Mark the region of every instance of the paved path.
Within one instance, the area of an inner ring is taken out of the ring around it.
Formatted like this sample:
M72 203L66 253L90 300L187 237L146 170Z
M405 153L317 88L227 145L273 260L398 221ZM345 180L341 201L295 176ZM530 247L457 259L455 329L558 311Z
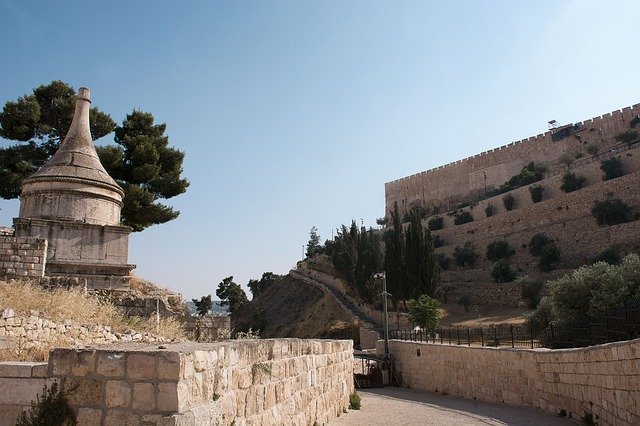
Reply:
M551 426L576 424L570 420L536 409L510 406L510 405L483 402L432 393L414 391L410 389L394 388L379 388L359 391L362 401L361 410L352 410L333 421L329 425L364 425L368 426L381 425L540 425Z

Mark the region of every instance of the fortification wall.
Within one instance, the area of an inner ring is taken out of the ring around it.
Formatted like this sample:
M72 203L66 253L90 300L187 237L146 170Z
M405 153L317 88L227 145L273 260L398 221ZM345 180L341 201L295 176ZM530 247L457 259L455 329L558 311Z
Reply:
M540 349L524 349L454 346L393 340L389 342L390 350L403 383L415 389L487 401L534 407L554 413L564 410L575 418L580 418L586 413L592 413L597 424L622 425L640 424L640 339L630 341L613 343L586 348L558 350ZM382 350L383 341L378 341L378 351Z
M353 388L353 341L281 339L260 340L230 341L208 344L183 343L158 346L125 345L110 349L55 349L49 358L47 378L59 381L80 424L122 425L126 424L197 425L266 424L301 425L326 424L347 409ZM9 387L22 387L21 380L0 381L0 404L7 405ZM10 423L14 419L0 418L0 424ZM32 399L42 391L41 387L33 390Z
M47 241L43 238L31 237L16 237L12 235L0 235L0 278L21 277L39 278L44 276L45 265L46 263Z
M545 162L553 168L558 166L558 160L564 152L575 154L584 151L588 145L598 145L604 150L616 144L615 136L627 130L632 119L640 114L640 103L632 106L575 124L582 130L554 143L551 131L515 142L463 159L397 180L385 184L385 215L393 210L394 201L398 203L399 209L402 215L414 201L426 205L443 205L445 210L449 210L460 202L467 201L485 192L485 188L490 190L499 186L515 175L519 173L523 166L531 162Z

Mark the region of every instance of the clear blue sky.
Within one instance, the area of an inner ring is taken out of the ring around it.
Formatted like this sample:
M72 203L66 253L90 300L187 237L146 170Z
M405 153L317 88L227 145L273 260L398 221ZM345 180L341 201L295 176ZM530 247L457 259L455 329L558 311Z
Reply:
M153 113L159 122L166 122L171 144L186 152L184 174L192 183L187 193L169 201L182 213L177 220L132 235L129 261L138 265L135 273L193 298L213 292L222 278L232 274L241 285L267 271L286 273L299 259L310 228L316 225L323 240L340 224L362 219L367 227L384 214L384 183L547 130L546 121L574 122L640 102L640 25L640 2L634 1L354 1L153 1L65 2L0 0L0 104L13 99L55 79L92 89L92 102L119 122L134 108ZM0 224L9 225L19 209L17 201L0 200ZM112 142L110 135L99 142Z

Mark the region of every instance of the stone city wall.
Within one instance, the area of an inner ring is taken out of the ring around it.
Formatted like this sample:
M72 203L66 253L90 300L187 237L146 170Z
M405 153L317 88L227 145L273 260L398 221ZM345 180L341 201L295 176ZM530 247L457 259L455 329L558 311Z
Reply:
M36 363L32 362L0 362L0 425L14 425L23 412L29 409L31 402L35 400L37 395L41 395L45 385L50 386L59 380L49 378L47 363L41 362Z
M515 405L535 407L554 413L565 412L577 419L590 412L597 424L622 425L640 424L640 339L630 341L613 343L585 348L556 350L542 349L524 349L454 346L392 340L389 344L395 364L404 384L415 389L492 402L502 402ZM382 350L383 341L378 341L378 351Z
M548 132L500 147L426 171L393 181L385 184L385 215L393 210L394 202L398 202L401 215L415 202L424 204L443 205L445 210L449 210L459 203L481 194L485 191L485 187L490 190L499 186L518 173L529 162L555 163L555 167L562 167L556 163L564 152L575 154L584 151L588 145L597 145L604 149L616 144L615 136L629 129L629 122L640 114L640 103L636 105L576 124L582 129L574 134L558 141L552 141L552 132Z
M300 425L325 424L345 411L349 404L349 396L353 391L353 341L281 339L266 339L197 344L192 342L145 346L127 345L106 349L55 349L51 354L48 366L49 377L59 380L79 423L85 425L159 424L164 425L215 425L269 424Z
M10 235L0 235L0 278L9 277L43 277L44 273L46 261L47 242L44 238L28 237L17 237Z
M231 316L227 315L214 316L214 315L201 316L181 316L177 318L182 324L190 340L201 342L214 342L229 339L231 334Z

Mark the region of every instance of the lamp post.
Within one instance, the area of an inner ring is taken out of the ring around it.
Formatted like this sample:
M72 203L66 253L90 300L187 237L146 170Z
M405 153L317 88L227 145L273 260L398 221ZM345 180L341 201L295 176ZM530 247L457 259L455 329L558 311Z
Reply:
M304 260L305 244L302 244L302 248L301 261L305 261Z
M388 342L389 338L388 321L387 297L388 295L386 287L386 272L375 273L374 278L382 280L382 284L383 310L383 323L384 339L385 343L384 346L385 358L388 358L389 354L389 347Z

